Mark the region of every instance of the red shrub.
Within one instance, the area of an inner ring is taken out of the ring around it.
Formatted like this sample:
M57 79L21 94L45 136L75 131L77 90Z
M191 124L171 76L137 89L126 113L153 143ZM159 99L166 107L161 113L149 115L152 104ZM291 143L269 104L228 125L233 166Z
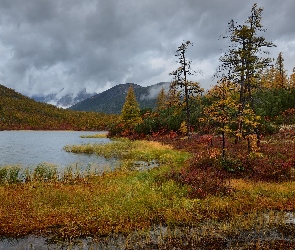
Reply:
M228 174L224 171L215 167L215 159L205 158L201 160L197 157L190 160L190 165L178 172L172 171L167 174L166 178L171 179L183 185L188 185L188 194L190 198L198 198L202 199L207 197L209 195L224 195L228 194L232 191L227 184Z

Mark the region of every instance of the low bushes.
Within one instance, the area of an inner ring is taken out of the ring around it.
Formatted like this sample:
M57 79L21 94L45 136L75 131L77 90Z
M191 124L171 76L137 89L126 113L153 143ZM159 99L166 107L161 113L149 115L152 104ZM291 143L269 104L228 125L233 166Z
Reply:
M160 137L163 142L173 145L174 147L187 150L193 153L193 157L189 159L183 168L177 171L173 170L166 174L165 178L175 180L180 186L187 186L188 190L188 197L193 198L198 198L203 199L211 195L226 195L230 194L234 191L228 183L231 178L236 178L254 181L277 182L289 181L294 179L295 159L295 146L293 141L289 140L272 140L275 136L261 142L261 146L259 147L257 152L248 153L245 140L237 144L227 140L227 153L225 158L221 158L220 140L216 137L205 135L203 136L193 136L189 138L182 139L178 138Z
M228 185L227 178L226 180L227 175L222 171L220 171L213 167L206 169L202 169L190 167L179 172L171 172L165 177L172 179L181 184L187 186L188 194L188 198L196 198L203 199L210 195L225 195L230 193L231 189Z

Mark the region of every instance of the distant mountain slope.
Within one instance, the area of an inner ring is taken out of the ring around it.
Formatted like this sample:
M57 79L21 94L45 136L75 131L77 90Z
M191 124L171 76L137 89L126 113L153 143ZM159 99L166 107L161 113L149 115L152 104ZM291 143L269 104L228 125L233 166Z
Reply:
M52 104L59 107L67 108L74 105L75 104L93 96L96 93L88 93L87 94L86 89L84 89L77 94L78 95L70 94L62 95L62 93L53 93L46 95L39 95L31 96L35 101L47 103Z
M162 82L151 86L145 87L132 83L120 84L113 87L99 94L97 94L76 104L68 109L74 110L85 111L90 111L101 112L111 114L118 114L120 113L125 102L126 97L128 89L132 85L138 102L139 102L141 108L154 108L155 106L157 96L162 87L168 89L169 83L165 82Z
M106 129L111 122L117 119L115 115L108 115L100 113L88 112L80 112L62 109L49 104L37 102L13 90L2 85L0 85L0 130L30 129L41 130L97 130Z

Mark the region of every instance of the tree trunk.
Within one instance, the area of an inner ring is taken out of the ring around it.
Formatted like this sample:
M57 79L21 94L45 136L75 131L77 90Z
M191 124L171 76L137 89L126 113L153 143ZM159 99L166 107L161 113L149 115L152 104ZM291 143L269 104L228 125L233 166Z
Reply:
M225 133L226 132L222 131L222 157L224 160L225 156Z
M186 118L187 132L187 136L189 136L190 132L190 112L189 107L188 92L187 84L186 82L185 89L185 97L186 113Z
M247 137L247 141L248 153L252 152L251 151L251 142L250 137Z

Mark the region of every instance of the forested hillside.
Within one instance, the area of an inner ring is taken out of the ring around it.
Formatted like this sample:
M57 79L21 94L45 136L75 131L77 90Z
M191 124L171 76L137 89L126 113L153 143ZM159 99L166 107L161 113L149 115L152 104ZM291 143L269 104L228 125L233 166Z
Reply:
M115 115L107 115L102 113L86 112L81 112L66 110L47 104L37 102L16 92L12 89L10 89L0 84L0 130L30 129L37 130L45 129L46 130L98 130L107 129L109 124L113 122L117 119Z
M156 97L162 86L168 86L168 83L162 82L155 85L145 87L132 83L120 84L115 86L110 89L85 100L76 104L68 109L82 111L90 111L101 112L111 114L118 114L121 112L123 105L125 101L126 95L130 85L132 85L138 102L141 109L148 108L154 108L156 101Z

